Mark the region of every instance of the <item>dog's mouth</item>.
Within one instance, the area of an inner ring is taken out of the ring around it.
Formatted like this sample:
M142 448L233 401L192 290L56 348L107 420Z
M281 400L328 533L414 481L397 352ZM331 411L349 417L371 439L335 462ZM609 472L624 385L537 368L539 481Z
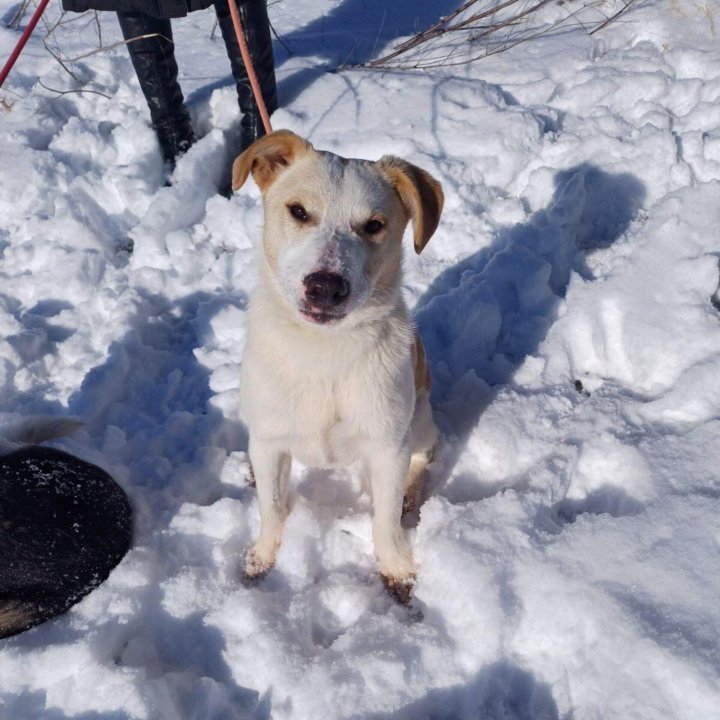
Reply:
M345 317L345 313L333 312L310 306L312 307L300 307L298 308L303 317L315 324L325 325L326 324L336 323L340 321Z

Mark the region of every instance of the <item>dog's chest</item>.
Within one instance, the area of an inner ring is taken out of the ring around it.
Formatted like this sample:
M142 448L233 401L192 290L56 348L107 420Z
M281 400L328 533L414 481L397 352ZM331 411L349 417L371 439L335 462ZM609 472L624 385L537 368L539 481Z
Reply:
M378 443L400 445L409 425L414 405L414 393L411 368L397 368L397 373L383 374L365 364L355 367L354 371L340 374L293 371L286 366L256 363L253 356L246 359L241 386L245 418L253 434L260 439L280 446L306 465L325 467L350 464L367 456Z
M366 394L360 384L351 379L328 381L317 378L304 383L295 389L291 411L287 417L285 441L291 454L306 465L321 466L348 465L363 456L379 425L385 425L381 410L368 403Z
M415 406L415 395L408 323L402 308L371 330L338 332L325 334L309 334L301 328L270 322L266 305L256 302L251 308L251 320L241 373L241 402L244 418L253 437L288 451L304 464L316 466L346 465L369 456L378 445L401 447L407 435Z

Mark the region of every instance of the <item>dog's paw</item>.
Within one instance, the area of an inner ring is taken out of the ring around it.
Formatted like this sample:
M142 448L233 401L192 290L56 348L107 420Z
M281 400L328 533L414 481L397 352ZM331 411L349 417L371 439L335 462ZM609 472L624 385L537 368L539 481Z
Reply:
M267 571L260 573L256 575L250 575L244 570L239 577L239 581L242 586L247 589L252 589L258 586L262 580L266 577Z
M384 586L392 598L402 605L408 605L411 599L412 591L414 587L415 575L405 578L397 578L384 575L381 575Z
M263 552L254 545L247 552L245 556L243 581L250 584L255 583L266 575L274 565L274 557L270 556Z
M415 513L419 508L421 504L421 488L414 488L406 493L403 499L402 512L402 517Z

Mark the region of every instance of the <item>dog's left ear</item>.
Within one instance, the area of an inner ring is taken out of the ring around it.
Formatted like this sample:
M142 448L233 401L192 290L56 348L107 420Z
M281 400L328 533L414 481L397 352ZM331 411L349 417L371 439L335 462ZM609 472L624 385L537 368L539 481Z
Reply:
M376 163L394 186L400 197L402 203L413 222L414 240L415 253L421 253L437 228L443 208L444 196L440 183L428 173L420 168L400 158L393 156L384 156Z
M265 192L280 172L288 166L299 154L312 150L312 145L307 141L289 130L278 130L255 141L248 149L235 159L232 170L232 189L236 192L245 182L250 172L261 191Z

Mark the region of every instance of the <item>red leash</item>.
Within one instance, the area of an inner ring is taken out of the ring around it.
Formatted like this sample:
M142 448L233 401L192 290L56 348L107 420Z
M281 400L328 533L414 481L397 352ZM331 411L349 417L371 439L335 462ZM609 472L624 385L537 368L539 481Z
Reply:
M50 0L41 0L41 1L13 51L0 72L0 88L4 82L40 19ZM234 3L234 0L229 1Z
M228 0L230 10L236 34L240 47L242 57L247 71L251 86L260 114L266 133L272 133L272 128L270 119L254 69L246 39L244 30L237 7L236 0Z

